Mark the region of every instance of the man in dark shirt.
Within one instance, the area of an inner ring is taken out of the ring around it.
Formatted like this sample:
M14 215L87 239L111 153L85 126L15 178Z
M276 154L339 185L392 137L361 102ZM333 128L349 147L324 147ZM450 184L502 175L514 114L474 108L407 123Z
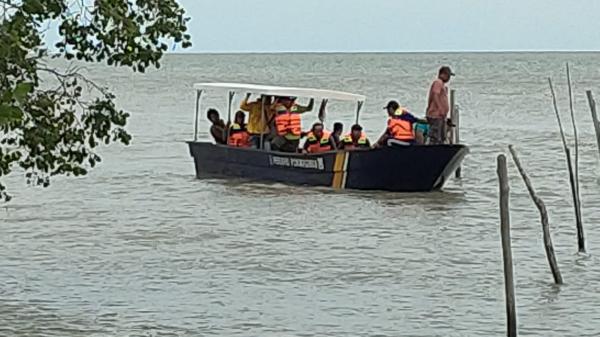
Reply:
M226 126L223 120L220 118L219 113L216 109L212 108L207 110L207 118L212 124L210 128L210 133L213 138L217 144L226 144Z
M333 124L333 131L331 137L333 144L332 144L334 149L340 148L341 140L341 136L343 132L343 125L341 122L337 122Z

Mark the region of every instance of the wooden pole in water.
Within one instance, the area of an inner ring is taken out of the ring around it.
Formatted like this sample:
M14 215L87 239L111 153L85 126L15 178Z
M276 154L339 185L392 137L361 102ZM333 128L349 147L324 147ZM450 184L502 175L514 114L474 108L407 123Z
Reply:
M537 195L526 172L522 166L515 150L512 145L509 145L509 150L523 180L533 201L538 209L540 213L543 232L544 247L548 261L554 280L556 284L563 284L563 280L557 263L549 227L548 213L544 202Z
M574 110L573 95L571 80L570 69L568 61L566 64L566 70L568 87L569 97L569 105L574 137L574 147L575 153L574 162L575 184L578 201L581 205L580 191L579 176L579 144L578 131L576 125ZM579 204L579 208L581 207Z
M576 185L576 181L572 163L570 151L567 144L557 104L556 96L553 87L552 80L548 78L550 89L551 91L554 109L559 126L562 142L566 157L570 184L573 197L573 201L575 213L578 242L578 250L581 254L585 252L585 242L581 214L581 210L578 192Z
M597 138L598 149L600 153L600 122L599 122L597 113L596 108L596 103L593 97L592 91L591 90L587 90L586 92L591 113L595 131Z
M450 119L453 126L451 128L449 143L452 144L460 144L459 121L459 107L456 103L455 96L455 91L454 89L450 91ZM461 167L459 166L455 172L455 177L460 179L461 175Z
M507 337L517 337L516 318L516 310L514 284L511 243L510 228L509 203L509 188L507 168L506 157L500 154L497 158L497 172L499 180L500 217L500 221L503 258L504 267L505 287L506 308L507 318Z
M572 164L570 160L571 156L570 151L567 147L566 154L569 159L567 163L569 172L570 172L569 179L572 191L573 201L575 208L576 223L578 243L578 252L585 253L585 241L583 227L581 217L581 213L580 202L577 194L576 187L575 177L574 177Z
M451 90L450 91L450 119L453 123L454 122L455 106L455 90L453 89ZM448 140L449 144L454 144L454 139L455 131L454 127L450 127L450 136ZM448 135L446 134L443 136L445 137Z
M454 118L453 122L455 130L454 132L455 144L460 144L460 131L459 133L460 127L460 110L458 105L456 105L454 109ZM461 178L461 166L459 166L456 171L455 173L455 177L457 178Z

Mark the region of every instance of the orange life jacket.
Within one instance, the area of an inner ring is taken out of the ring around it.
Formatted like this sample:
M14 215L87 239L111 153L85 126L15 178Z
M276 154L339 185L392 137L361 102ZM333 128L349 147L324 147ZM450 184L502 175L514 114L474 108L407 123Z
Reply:
M401 119L402 114L406 111L402 108L399 108L394 114L393 116L388 119L388 131L391 136L395 139L402 141L415 141L415 136L412 123L408 121Z
M299 113L291 112L287 109L283 110L284 109L283 105L278 105L276 108L276 112L275 123L277 134L280 136L286 136L290 138L299 139L301 135L301 117Z
M289 122L289 113L285 112L281 113L277 113L277 114L274 120L277 133L277 135L283 136L287 133Z
M249 147L251 146L249 138L249 134L245 128L236 123L231 125L229 132L229 137L227 143L229 146L238 147Z
M321 140L317 139L315 135L311 131L307 136L307 140L308 145L307 150L308 153L318 153L325 152L333 150L333 148L330 139L330 133L324 130Z
M289 117L289 124L288 133L299 139L300 138L302 129L301 128L301 115L298 113L290 112Z
M351 133L347 134L342 140L342 142L344 145L344 150L352 150L360 148L368 148L368 140L366 134L362 132L360 137L355 144L352 138L352 137Z

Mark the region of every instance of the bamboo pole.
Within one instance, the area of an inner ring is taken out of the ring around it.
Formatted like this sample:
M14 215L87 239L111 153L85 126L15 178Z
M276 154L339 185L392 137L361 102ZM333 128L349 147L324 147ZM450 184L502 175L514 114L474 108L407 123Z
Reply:
M537 195L526 172L522 166L515 150L512 145L509 145L509 149L513 159L532 199L538 209L540 214L543 233L544 246L549 265L555 282L557 284L563 284L563 280L557 263L549 227L548 213L544 202Z
M600 122L599 122L597 113L596 108L596 103L593 97L592 91L591 90L587 90L586 92L591 113L595 131L597 139L597 143L599 152L600 154Z
M503 256L505 284L506 311L507 315L507 337L517 337L516 318L516 311L514 285L512 254L510 232L509 199L509 188L507 168L506 157L500 154L497 158L497 172L499 180L499 188L501 231L502 248Z
M567 144L558 108L556 97L551 79L548 78L554 109L558 122L566 158L570 184L573 198L573 202L575 213L578 242L578 250L581 254L585 252L585 241L584 237L580 203L576 183L571 157L570 151Z

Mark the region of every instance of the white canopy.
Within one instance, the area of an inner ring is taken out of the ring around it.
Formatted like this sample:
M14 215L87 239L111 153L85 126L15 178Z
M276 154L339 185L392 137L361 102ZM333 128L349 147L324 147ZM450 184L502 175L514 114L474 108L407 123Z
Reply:
M365 95L354 94L338 91L319 89L290 87L272 86L252 84L234 83L195 83L193 87L197 90L220 89L230 91L238 91L246 93L260 94L276 96L283 96L304 97L320 99L325 99L323 98L349 101L365 101Z

